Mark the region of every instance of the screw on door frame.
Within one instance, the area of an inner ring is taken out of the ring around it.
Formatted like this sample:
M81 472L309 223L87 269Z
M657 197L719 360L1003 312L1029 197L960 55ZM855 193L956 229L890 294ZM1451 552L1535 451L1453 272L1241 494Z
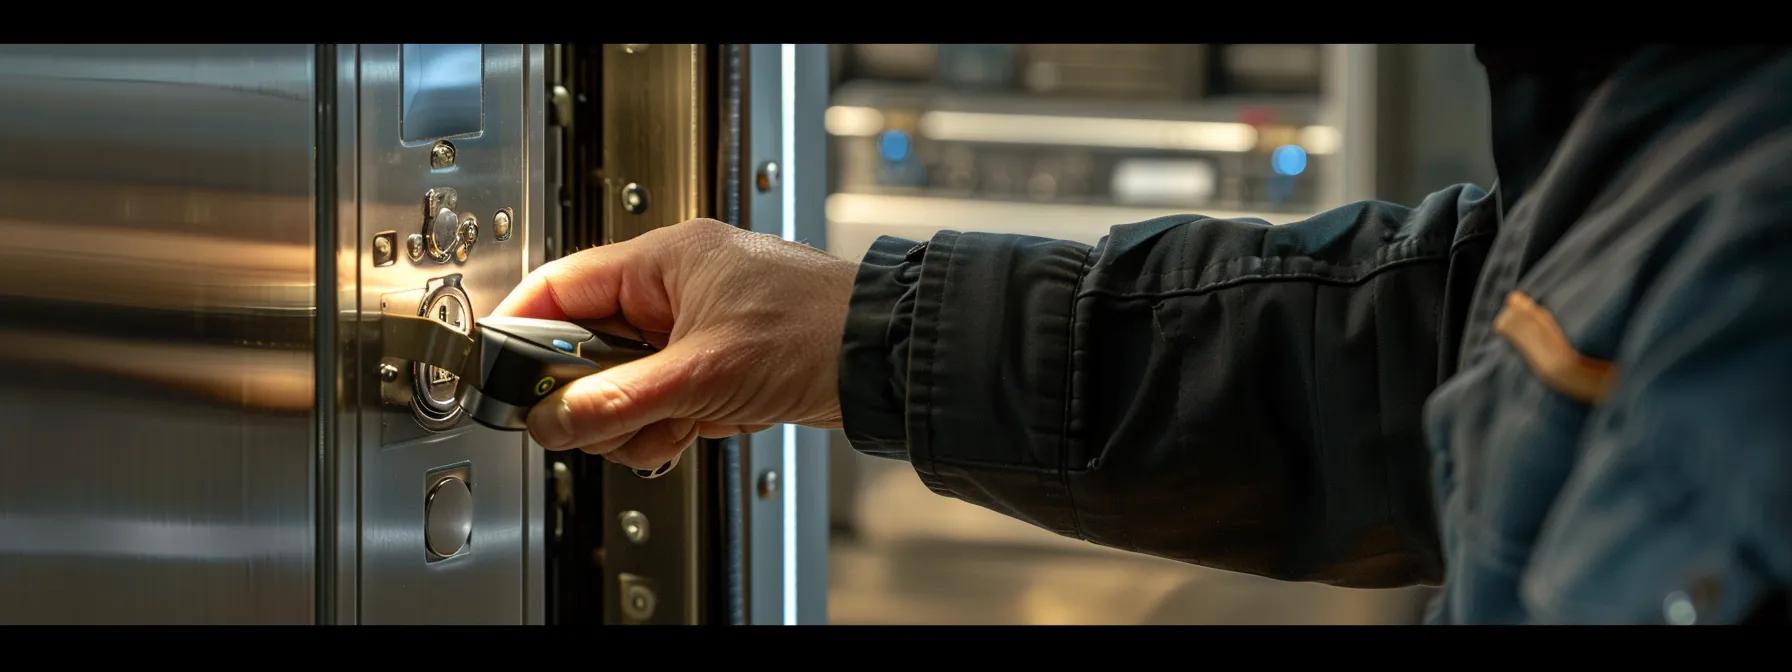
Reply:
M438 142L431 148L430 158L432 169L443 169L453 167L456 160L456 149L450 142L443 140Z
M778 187L780 183L780 166L774 161L768 161L761 164L756 173L755 186L760 193L768 192Z
M758 480L758 494L761 499L768 499L777 493L780 484L778 473L774 470L768 470L762 474Z
M646 516L638 511L630 510L619 514L619 522L626 538L631 542L638 545L646 542L650 535L650 528Z
M637 183L627 183L622 190L621 194L623 209L632 214L641 214L647 210L649 202L647 190Z

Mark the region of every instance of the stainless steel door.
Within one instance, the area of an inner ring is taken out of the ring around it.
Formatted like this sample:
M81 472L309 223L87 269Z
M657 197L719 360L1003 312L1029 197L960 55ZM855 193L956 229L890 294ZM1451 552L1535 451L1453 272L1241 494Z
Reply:
M338 48L337 202L357 206L338 210L338 255L359 279L339 275L339 287L359 286L355 296L342 296L344 319L339 389L355 396L339 400L335 450L334 621L364 623L524 623L541 621L540 557L542 451L521 434L491 430L466 419L453 402L453 378L382 355L377 335L382 313L426 314L466 328L488 313L542 257L542 240L534 223L542 206L542 46L513 44L389 45ZM343 601L356 594L354 610Z
M0 623L301 623L314 621L317 547L312 504L316 472L314 289L316 285L314 48L308 45L0 45L0 240L0 380Z
M469 328L547 256L559 223L544 199L547 93L545 45L386 45L0 46L0 299L0 623L543 623L545 614L544 513L554 472L527 436L479 427L442 402L451 379L385 356L378 335L383 314L424 314ZM794 554L819 557L826 534L785 535L794 450L766 436L746 473L704 454L654 482L609 468L593 480L601 515L590 523L608 623L701 622L708 604L732 599L729 620L792 621L795 601ZM760 186L743 206L740 162L790 162L735 116L731 159L716 153L716 52L705 45L605 45L619 60L604 60L586 91L602 93L602 150L570 164L599 183L604 242L716 212L716 183L728 183L734 210L750 220L792 187ZM804 612L818 613L824 560L803 562ZM771 69L740 82L761 104L784 88ZM745 120L756 127L791 127L790 106L779 112ZM752 539L750 557L723 559L744 537ZM782 482L759 472L778 463Z
M50 45L0 47L0 237L0 437L0 623L524 623L541 621L541 451L520 434L492 431L410 400L437 376L381 357L377 326L383 310L419 312L425 299L462 323L486 314L541 258L543 78L541 45ZM429 242L422 208L432 189L455 216L432 250L410 254L413 234Z

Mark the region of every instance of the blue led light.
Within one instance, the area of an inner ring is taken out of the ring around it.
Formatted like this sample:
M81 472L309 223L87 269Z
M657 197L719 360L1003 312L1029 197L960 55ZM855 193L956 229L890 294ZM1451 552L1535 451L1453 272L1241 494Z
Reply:
M1294 145L1286 145L1273 150L1271 157L1271 167L1277 174L1287 176L1296 176L1303 172L1307 164L1307 154L1301 147Z
M901 131L891 130L882 134L879 141L880 153L885 160L892 162L899 162L908 158L911 151L911 143L909 137Z

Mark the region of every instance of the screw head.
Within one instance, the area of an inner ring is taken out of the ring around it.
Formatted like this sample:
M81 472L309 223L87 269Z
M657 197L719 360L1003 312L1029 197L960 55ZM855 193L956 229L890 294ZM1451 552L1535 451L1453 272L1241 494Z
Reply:
M619 515L619 522L626 538L634 544L642 544L649 538L650 530L648 520L642 512L630 510Z
M780 183L780 166L775 162L767 161L760 166L756 174L755 187L761 192L768 192L778 187Z
M398 369L390 364L381 363L378 370L381 380L387 383L391 383L396 381L399 373Z
M624 209L628 212L634 214L641 214L648 208L648 194L644 187L635 183L630 183L624 186L621 196Z
M396 232L384 232L376 235L372 241L373 253L373 265L377 267L388 266L395 262L396 250Z
M657 597L653 591L646 586L635 584L627 587L624 599L625 617L635 621L645 621L652 617L657 605Z
M493 231L494 235L497 240L505 240L509 238L511 234L511 217L509 212L505 210L500 210L493 215L492 222Z
M777 472L768 470L762 474L758 480L758 494L761 499L768 499L778 492L780 482L779 476Z
M431 151L431 168L440 169L451 167L455 164L456 154L454 146L446 140L436 142Z
M414 260L421 260L424 253L424 237L419 233L412 233L407 238L407 254Z

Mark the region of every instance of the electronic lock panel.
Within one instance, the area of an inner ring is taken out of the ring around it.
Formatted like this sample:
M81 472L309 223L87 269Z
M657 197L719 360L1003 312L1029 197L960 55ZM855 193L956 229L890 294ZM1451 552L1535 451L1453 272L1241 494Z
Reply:
M525 277L531 258L530 193L540 189L540 110L530 106L531 53L526 44L408 44L359 46L356 148L362 322L375 325L388 316L425 317L467 334ZM524 432L494 430L473 421L456 401L457 376L431 366L392 357L373 328L362 330L359 364L374 380L362 388L359 430L359 506L358 621L365 624L514 624L528 621L530 540L535 537L528 506L530 465L541 464Z

